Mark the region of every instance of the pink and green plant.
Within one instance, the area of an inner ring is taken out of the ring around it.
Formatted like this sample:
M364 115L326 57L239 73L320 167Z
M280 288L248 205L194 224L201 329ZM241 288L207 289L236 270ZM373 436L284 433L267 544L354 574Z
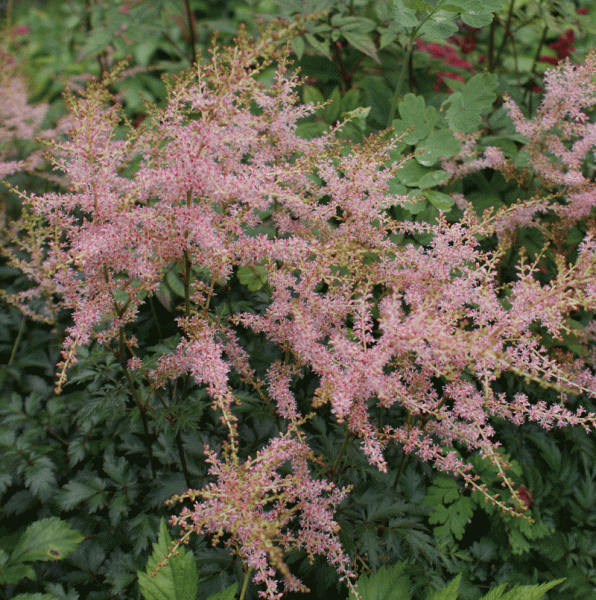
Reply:
M66 332L55 390L60 394L81 347L95 344L117 357L133 398L143 415L154 402L167 411L178 380L191 380L206 392L226 434L220 449L204 448L214 482L176 497L193 503L171 522L182 527L182 543L192 531L225 541L264 587L261 596L279 599L279 575L288 590L304 590L283 559L292 547L325 557L350 584L355 572L339 541L334 511L350 490L333 484L333 470L309 447L303 426L327 405L348 436L358 439L372 466L387 471L386 448L395 444L446 472L461 476L466 484L511 514L526 514L527 506L510 477L491 423L496 418L519 424L532 420L547 429L577 424L591 431L596 415L572 406L574 396L596 396L592 328L581 331L582 356L547 347L544 332L556 340L570 333L569 317L596 310L596 246L593 223L587 219L585 237L571 249L564 241L564 228L590 215L594 183L581 174L581 161L592 148L592 128L583 110L594 105L594 55L581 68L565 65L549 72L544 107L531 122L507 103L518 130L528 137L529 173L544 181L545 193L479 217L470 207L455 224L442 215L433 223L396 220L391 209L408 204L408 197L391 194L389 184L412 157L395 158L401 139L384 131L355 146L335 135L342 125L310 141L296 136L296 128L316 107L298 105L298 77L288 72L287 52L277 49L287 31L273 28L256 43L241 32L233 48L213 49L211 59L170 81L165 108L147 107L149 118L119 138L120 113L107 90L117 71L92 84L81 97L66 96L73 123L67 140L54 143L53 162L71 183L67 193L22 194L27 213L13 230L12 263L29 276L33 287L10 298L30 316L52 322L59 308L72 311L72 323ZM180 338L174 350L151 362L133 331L140 308L153 297L164 297L163 281L172 275L183 283L177 319ZM231 382L234 376L250 387L278 418L281 431L251 457L240 445L238 431L243 398ZM557 217L541 225L545 253L553 257L556 275L544 282L538 263L521 253L514 280L504 281L500 271L504 255L513 247L515 228L536 224L537 211L551 211ZM276 345L284 358L271 360L265 379L259 378L237 332L248 330ZM557 394L559 402L533 402L523 392L510 396L496 388L507 372ZM495 463L506 491L502 498L489 492L465 457L475 452ZM245 285L254 298L250 309L230 314L221 301L230 285ZM308 412L301 411L296 393L308 372L317 381ZM474 166L514 170L495 150ZM276 74L268 87L259 79L274 62ZM561 202L545 186L562 186ZM454 178L463 168L453 161ZM188 392L185 402L201 402Z

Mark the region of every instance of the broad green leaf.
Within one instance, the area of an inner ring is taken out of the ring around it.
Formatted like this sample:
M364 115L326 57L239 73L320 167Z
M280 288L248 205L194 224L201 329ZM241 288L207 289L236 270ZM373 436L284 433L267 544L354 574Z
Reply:
M446 39L453 35L458 31L458 27L453 20L442 20L440 21L430 18L420 27L419 34L432 39L440 39L438 40Z
M56 517L51 517L33 523L26 528L9 560L13 563L17 562L39 560L43 561L58 560L62 559L75 550L84 538L79 531L72 529L70 524Z
M423 177L429 173L431 169L424 167L414 160L409 160L402 168L398 169L395 174L395 178L403 184L412 187L418 186L418 181Z
M391 14L393 21L401 27L406 28L419 27L420 22L414 10L405 6L404 1L402 0L393 0L391 8Z
M415 10L425 10L431 12L435 9L433 6L423 0L404 0L404 5L408 8Z
M358 89L354 87L347 91L343 98L342 97L341 112L343 114L349 112L357 108L359 101L360 93Z
M420 178L417 183L417 185L420 189L424 189L436 186L442 184L450 178L450 174L442 170L434 170Z
M303 102L306 104L317 104L322 103L326 100L323 95L316 87L308 85L303 85Z
M406 195L408 191L405 186L400 183L396 178L394 178L388 182L388 186L390 191L393 195L398 196Z
M401 139L408 144L414 145L429 135L437 121L438 116L435 108L431 106L426 107L424 98L410 93L407 93L399 104L398 108L401 119L397 119L392 122L397 134L410 129Z
M338 87L336 86L333 90L330 96L331 103L325 107L325 113L324 118L326 122L330 124L334 124L338 119L340 115L342 103L341 99L341 95Z
M157 567L171 551L172 540L168 532L165 521L162 517L160 524L158 540L153 546L153 552L147 563L146 573L137 572L141 592L146 600L196 600L198 592L198 576L196 563L193 554L180 547L177 555L168 557L166 566L160 566L158 571L151 577Z
M454 204L454 201L451 196L435 190L424 190L423 194L436 208L445 212L449 212Z
M358 107L353 110L346 112L344 116L347 118L350 118L350 122L357 128L361 131L364 132L366 128L366 120L370 112L371 107Z
M178 274L175 270L171 269L166 276L166 280L167 284L171 290L178 296L184 299L185 295L185 289L182 280Z
M416 153L416 159L420 164L428 167L434 165L440 158L453 156L458 153L461 147L461 143L454 137L453 132L447 129L442 129L431 134L417 146L417 151L424 150L421 154Z
M398 600L410 598L410 581L407 575L403 574L407 563L398 563L391 567L381 567L375 574L368 576L364 574L359 577L356 586L358 592L363 600ZM355 596L352 592L348 600L355 600Z
M484 111L490 109L496 98L494 90L497 86L497 77L489 73L475 75L467 82L460 91L451 94L444 104L449 106L446 116L450 128L454 131L468 133L476 131L481 122L481 116Z
M236 596L238 585L239 584L235 583L230 586L224 590L219 592L214 595L209 597L207 600L234 600Z
M423 194L421 190L417 189L412 191L407 195L411 199L408 203L404 204L404 208L414 215L420 214L427 206L427 201Z
M322 136L329 128L328 124L323 121L313 121L299 124L296 128L296 136L306 139L311 139Z
M296 55L297 59L301 60L304 53L305 45L304 40L302 36L295 36L290 42L292 49Z

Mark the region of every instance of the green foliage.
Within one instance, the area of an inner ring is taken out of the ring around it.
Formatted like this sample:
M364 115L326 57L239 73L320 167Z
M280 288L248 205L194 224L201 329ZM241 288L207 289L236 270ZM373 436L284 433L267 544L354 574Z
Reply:
M470 133L477 130L481 122L481 114L489 112L497 97L494 91L497 86L498 81L495 75L488 73L474 76L457 91L449 96L445 104L449 106L446 115L449 126L455 132ZM457 87L454 82L453 86Z
M390 568L382 567L373 576L362 575L357 581L357 590L363 600L391 600L395 598L405 599L410 597L410 581L404 573L408 566L403 563L398 563ZM480 600L540 600L549 590L563 582L564 578L540 585L518 585L508 592L504 593L507 584L501 585L493 589ZM457 600L462 577L460 573L454 580L440 590L429 596L427 600ZM350 594L350 600L356 600L356 595Z
M30 524L21 535L13 535L0 538L0 584L15 584L25 577L31 580L36 580L36 573L32 565L26 564L35 561L57 561L65 558L77 548L83 539L79 531L72 529L70 524L56 517L50 517Z
M439 475L430 487L424 503L434 509L428 520L432 524L441 524L436 530L437 535L453 535L456 539L461 540L464 534L465 527L470 521L473 515L474 503L471 498L462 494L460 486L455 479Z
M391 600L394 598L408 598L411 584L408 577L404 572L406 567L405 563L398 563L391 567L381 567L375 574L370 576L364 575L360 576L357 583L357 590L362 600ZM351 593L350 600L356 600L355 594Z
M172 541L163 518L160 523L158 541L153 544L153 553L147 564L146 572L138 572L139 586L145 600L195 600L198 592L198 578L197 569L193 555L182 548L174 551Z

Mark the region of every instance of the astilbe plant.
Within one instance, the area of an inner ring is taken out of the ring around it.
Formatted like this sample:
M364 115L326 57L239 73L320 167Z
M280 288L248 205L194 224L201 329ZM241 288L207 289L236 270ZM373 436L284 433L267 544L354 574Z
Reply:
M32 105L28 103L28 93L25 80L21 73L15 60L8 52L0 48L0 179L18 171L33 169L41 160L40 153L35 153L26 160L14 160L16 151L15 144L17 140L32 140L39 132L39 127L47 111L47 106L43 104Z
M565 407L567 395L596 394L596 381L590 367L570 357L549 353L535 324L539 324L555 338L567 332L570 313L596 309L595 245L591 226L573 264L559 255L556 276L544 284L535 265L521 259L516 280L503 284L498 271L512 236L493 246L482 242L495 238L517 207L479 218L469 209L458 224L441 218L434 224L397 222L389 209L408 200L389 194L388 182L402 164L389 160L396 141L386 134L370 137L360 145L347 145L333 133L309 141L296 136L297 122L315 107L298 105L296 75L288 75L286 54L275 49L283 32L272 30L256 43L241 33L232 48L214 49L210 60L173 80L165 108L153 108L144 125L118 140L119 111L106 90L115 74L95 83L79 98L67 97L74 124L67 141L55 143L54 161L71 182L68 193L23 194L28 213L13 231L13 263L29 275L34 286L11 299L34 317L51 319L58 308L72 310L56 385L59 393L79 348L95 341L118 356L134 397L145 405L161 396L170 381L190 374L207 392L228 435L220 450L205 447L213 483L179 496L194 503L172 520L183 528L183 542L193 530L225 540L266 587L261 596L280 598L277 577L281 574L287 590L304 589L283 560L291 547L326 556L343 578L352 579L351 566L339 543L333 512L349 490L337 488L312 468L322 461L308 446L304 425L312 415L301 413L295 392L302 376L314 373L318 385L310 400L313 412L328 404L335 419L360 440L370 462L382 471L388 470L384 450L392 443L456 475L505 510L523 512L495 440L491 417L536 422L548 429L573 424L590 429L596 416ZM185 293L177 321L182 337L176 349L150 366L130 331L140 309L172 269L180 271ZM241 402L230 382L233 373L274 407L283 429L252 458L240 447L237 404ZM243 267L267 273L268 304L263 310L222 317L214 308L215 299ZM237 333L243 328L265 336L284 351L284 360L272 360L265 382L258 379ZM496 462L513 503L490 495L464 458L475 450ZM559 393L559 403L532 402L523 394L510 397L496 388L500 377L509 372ZM272 85L260 84L257 75L275 60L278 66ZM386 424L379 429L375 416L382 406ZM416 243L423 233L428 243Z

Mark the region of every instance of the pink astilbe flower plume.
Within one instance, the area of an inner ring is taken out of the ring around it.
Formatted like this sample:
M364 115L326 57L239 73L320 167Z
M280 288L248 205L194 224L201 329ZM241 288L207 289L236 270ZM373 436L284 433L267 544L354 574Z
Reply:
M468 209L457 224L440 217L434 224L394 220L389 209L408 200L391 194L388 185L399 165L389 158L398 141L373 135L359 145L346 144L332 133L307 141L296 134L299 121L316 109L298 104L296 76L287 74L287 54L276 49L285 30L277 26L252 43L242 31L234 47L213 50L211 59L169 82L166 106L147 109L150 117L123 139L118 133L119 111L105 90L111 79L93 83L81 98L67 97L75 123L68 141L55 145L55 160L70 182L71 190L62 194L26 195L28 212L15 230L13 262L30 277L33 288L11 298L29 313L50 319L60 307L72 311L72 325L67 329L57 386L60 392L80 347L98 342L116 355L128 381L138 376L141 383L130 390L144 410L180 375L204 389L224 433L221 453L205 448L213 483L179 496L194 503L173 520L186 531L212 535L241 556L268 598L280 598L279 575L288 591L303 589L283 559L292 547L326 557L348 580L353 574L338 539L333 513L348 490L337 488L321 474L335 471L309 448L303 424L326 404L335 422L359 442L370 463L383 472L389 468L385 451L391 443L455 475L507 511L518 510L512 503L491 495L462 455L475 452L493 461L514 499L516 486L508 477L492 424L493 418L535 422L546 428L579 425L590 430L596 417L568 405L571 396L596 396L593 356L594 327L577 336L586 352L578 357L545 346L545 335L556 341L568 334L571 315L596 309L596 247L592 222L573 259L559 249L560 223L544 229L545 250L554 257L553 276L545 282L537 262L522 255L510 281L504 282L499 273L518 224L534 223L538 213L550 210L566 222L588 215L594 202L593 184L581 175L582 160L596 139L583 109L594 104L596 58L592 53L583 67L562 66L547 75L547 97L535 120L526 122L510 100L506 102L518 129L526 136L533 169L546 184L563 186L566 204L545 195L480 217ZM174 349L146 362L131 331L143 304L159 291L169 275L182 282ZM251 458L240 446L241 394L235 386L239 378L276 417L280 430ZM221 309L227 286L243 286L242 270L260 272L259 308L233 314ZM532 403L523 393L510 397L498 390L499 379L507 372L551 391L560 401ZM280 350L259 379L240 330L261 336ZM477 160L473 168L510 168L499 150L487 150L479 160L471 142L451 166L465 173L458 160ZM307 372L314 382L314 392L305 400L294 392ZM260 72L276 60L274 82L268 87L259 82ZM379 429L378 408L392 417ZM430 240L426 245L412 241L421 233ZM549 151L539 156L546 133ZM499 239L493 249L483 241Z

